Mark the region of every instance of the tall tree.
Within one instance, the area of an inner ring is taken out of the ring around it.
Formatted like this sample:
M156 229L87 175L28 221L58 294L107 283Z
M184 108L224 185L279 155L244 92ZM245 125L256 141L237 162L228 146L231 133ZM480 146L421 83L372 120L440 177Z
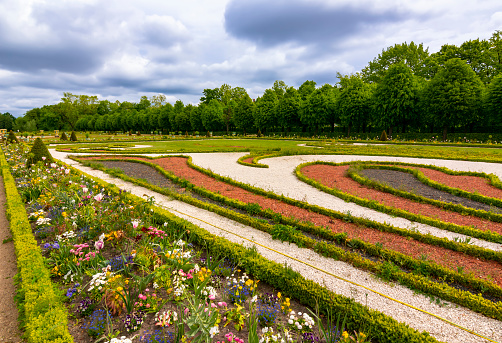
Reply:
M223 121L222 119L223 115L223 108L220 102L216 99L212 99L208 105L204 106L201 116L202 123L207 131L216 131L222 128Z
M235 110L235 114L233 118L234 125L238 128L243 130L244 134L254 128L255 124L254 123L254 118L253 114L254 108L254 104L252 100L247 93L243 97L237 100L237 105Z
M486 103L487 113L490 119L490 122L494 125L499 127L502 122L502 72L492 79L491 83L488 85Z
M466 62L458 58L454 58L447 61L444 66L434 77L428 84L424 91L424 99L425 107L432 120L440 126L443 130L443 141L447 138L448 127L453 127L462 125L466 125L479 118L481 106L481 96L483 88L483 84L479 78Z
M278 123L283 129L286 134L287 134L289 128L301 124L299 115L300 109L300 96L298 91L293 87L288 87L285 92L284 96L279 100L277 107L277 113Z
M262 97L258 98L255 105L254 118L255 126L263 133L267 128L271 128L275 123L275 112L276 106L278 102L276 93L271 89L266 89Z
M341 125L347 128L347 136L350 136L353 127L361 127L364 133L369 120L371 112L371 86L363 81L361 74L356 73L351 75L342 76L341 74L338 74L339 82L341 88L339 97L337 98L336 107L339 112Z
M401 63L409 67L415 74L421 74L425 61L429 55L428 48L424 48L422 43L417 45L413 41L409 44L405 43L399 44L389 47L370 62L361 72L362 78L367 82L378 82L383 78L390 66L397 63Z
M387 72L382 79L377 85L374 96L375 113L378 117L380 126L385 127L389 129L389 135L392 135L392 128L399 125L404 133L408 125L415 115L418 101L418 85L410 68L403 63L397 63L390 66Z

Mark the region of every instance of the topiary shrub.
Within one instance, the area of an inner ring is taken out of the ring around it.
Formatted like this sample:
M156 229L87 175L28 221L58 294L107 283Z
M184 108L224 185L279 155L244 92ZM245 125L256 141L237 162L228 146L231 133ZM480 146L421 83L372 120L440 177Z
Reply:
M17 138L12 130L11 129L7 138L7 144L12 143L19 143L19 142L18 138Z
M72 141L77 141L77 137L74 131L72 131L70 139Z
M383 130L379 140L382 141L386 141L388 140L387 135L385 130Z
M55 162L54 161L51 155L41 138L36 138L28 156L28 158L26 162L26 166L29 167L33 164L37 163L38 161L53 162ZM45 161L44 159L45 156Z
M68 141L68 138L66 134L64 133L66 132L63 132L60 138L61 141Z
M257 136L258 137L262 137L262 134L260 129L258 129Z

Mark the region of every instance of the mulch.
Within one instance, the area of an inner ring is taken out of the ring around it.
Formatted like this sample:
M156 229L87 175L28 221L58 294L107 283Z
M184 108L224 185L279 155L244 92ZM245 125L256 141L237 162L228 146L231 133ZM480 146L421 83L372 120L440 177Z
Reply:
M186 158L180 157L168 157L151 160L139 157L121 157L130 160L141 160L156 164L177 176L187 180L196 186L203 187L213 192L218 193L224 196L245 202L258 204L264 209L269 209L284 216L313 223L319 226L327 227L336 233L346 232L349 239L356 238L373 244L380 243L386 248L397 251L417 259L425 258L438 264L454 270L461 268L467 273L471 272L477 277L491 280L495 283L502 286L502 269L499 262L490 260L484 261L468 255L437 246L422 243L406 237L358 225L354 223L333 218L262 196L253 193L240 188L215 179L189 167ZM138 163L131 163L129 167L131 174ZM85 160L98 160L102 157L90 157ZM357 187L361 186L356 182Z

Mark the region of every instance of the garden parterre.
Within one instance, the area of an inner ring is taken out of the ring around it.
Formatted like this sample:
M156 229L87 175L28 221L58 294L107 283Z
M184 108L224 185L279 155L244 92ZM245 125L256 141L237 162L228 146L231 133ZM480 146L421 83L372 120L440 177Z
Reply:
M101 183L77 173L68 166L54 163L40 163L30 169L23 168L23 156L25 152L20 144L4 154L11 163L11 171L18 185L21 197L26 202L32 229L40 245L51 276L58 284L61 298L68 304L68 311L80 323L70 327L74 339L79 342L90 342L102 337L106 342L127 342L132 339L139 342L216 341L241 341L256 331L255 342L298 341L314 342L322 336L314 320L315 316L277 292L263 293L258 282L239 269L238 262L205 253L190 242L190 235L186 230L172 229L152 212L152 200L139 203L133 202L126 192L112 192ZM353 338L361 342L367 337L362 333L349 333L339 329L335 334L338 340L347 342ZM291 308L302 310L296 314Z
M141 182L142 185L144 185L144 182ZM184 184L188 186L186 183ZM99 175L99 174L100 173L96 174ZM100 175L100 177L101 177L101 176ZM192 188L191 187L191 189L192 189ZM194 188L194 190L195 190L195 189Z

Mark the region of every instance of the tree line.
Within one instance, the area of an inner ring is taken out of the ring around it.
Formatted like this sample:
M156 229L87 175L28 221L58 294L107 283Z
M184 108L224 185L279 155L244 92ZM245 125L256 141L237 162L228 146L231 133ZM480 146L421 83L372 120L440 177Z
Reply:
M62 129L100 131L153 131L176 132L237 131L245 133L287 132L309 132L315 135L324 132L343 131L349 136L354 132L375 132L386 130L387 134L411 132L442 132L444 140L448 132L479 132L501 130L502 108L502 31L496 31L489 40L470 40L458 46L446 44L437 53L430 53L422 44L408 43L397 44L386 49L358 73L347 75L337 74L339 81L335 84L318 85L313 81L307 80L297 89L278 80L257 99L251 99L245 89L224 84L218 88L203 90L199 105L185 104L180 100L171 105L161 93L149 98L142 96L138 103L101 100L94 96L65 93L60 103L32 109L12 123L13 128L25 131Z

